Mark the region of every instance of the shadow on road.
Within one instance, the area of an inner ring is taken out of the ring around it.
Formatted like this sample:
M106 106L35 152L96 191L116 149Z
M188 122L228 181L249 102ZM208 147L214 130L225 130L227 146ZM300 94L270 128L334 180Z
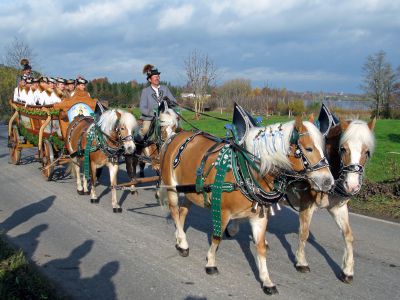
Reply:
M0 224L0 226L4 233L6 233L17 226L26 222L30 219L36 215L46 212L52 205L57 196L49 196L35 203L30 204L16 211L9 217Z
M70 255L67 258L55 259L44 264L43 268L47 268L47 272L55 275L53 276L63 283L63 289L66 293L75 297L78 295L79 299L116 299L117 296L114 284L112 282L112 277L118 273L119 267L119 262L113 261L107 263L103 265L97 274L87 278L82 278L80 268L83 258L92 250L94 242L91 240L87 240L71 251Z

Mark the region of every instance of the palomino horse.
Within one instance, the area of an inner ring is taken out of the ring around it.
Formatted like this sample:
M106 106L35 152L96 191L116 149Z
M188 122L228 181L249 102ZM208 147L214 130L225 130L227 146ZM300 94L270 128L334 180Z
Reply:
M91 194L91 203L96 203L99 201L96 194L95 188L97 179L96 176L96 170L106 165L109 170L112 195L112 206L114 212L123 212L117 201L115 186L117 184L118 158L121 154L132 154L135 150L135 146L132 135L137 127L137 121L133 115L125 111L117 109L113 109L103 112L97 124L92 117L78 117L73 120L68 127L67 132L67 148L74 162L77 181L77 190L78 194ZM85 171L83 175L83 185L80 174L80 162L84 161L85 167ZM89 166L91 175L91 188L89 193L87 181Z
M128 176L132 179L136 177L136 167L138 163L138 156L140 159L139 165L140 167L140 177L144 177L144 171L145 163L147 162L151 163L153 170L158 171L159 169L159 151L162 145L171 135L175 133L179 126L179 117L173 109L168 107L167 101L161 101L158 111L158 115L153 120L149 132L143 141L135 142L136 148L134 155L125 156L126 161Z
M216 252L227 224L232 219L249 217L254 239L257 249L257 258L259 274L265 294L273 294L278 293L276 287L269 277L266 261L266 250L265 237L268 215L264 209L269 207L269 203L260 203L255 200L267 195L274 190L274 177L287 173L308 179L311 186L315 189L321 191L328 191L332 188L334 181L323 153L323 138L318 129L310 122L303 122L298 117L295 122L290 122L283 124L277 124L266 127L253 127L249 132L244 143L245 149L240 150L242 154L252 156L251 160L256 167L248 167L251 162L247 162L239 168L233 154L230 161L228 149L237 149L237 144L224 140L217 140L203 133L184 132L178 133L165 143L161 151L161 169L162 187L167 189L161 189L160 199L165 201L167 196L171 215L175 223L176 248L182 256L189 256L189 247L184 229L185 219L192 202L201 207L212 206L213 215L220 210L219 217L215 223L211 246L207 254L206 273L211 274L219 273L216 264ZM178 201L178 192L185 192L186 198L179 208ZM222 174L222 185L221 183L220 165L228 164L225 175ZM196 185L203 180L204 189L191 189L187 187ZM236 175L240 173L245 174L245 169L249 171L246 176L242 176L239 182ZM249 196L240 188L248 188ZM213 204L217 203L215 199L220 200L220 206ZM201 170L207 170L204 174Z
M352 283L354 272L353 247L353 235L349 222L348 209L347 204L351 197L358 193L361 187L365 163L372 153L374 149L374 140L373 131L376 119L373 119L368 123L358 120L354 120L349 122L341 120L339 125L331 128L326 138L326 150L327 156L334 178L336 179L334 192L325 197L325 203L316 199L316 194L309 190L295 189L288 189L288 196L291 203L299 206L300 210L299 244L296 253L296 269L301 272L309 272L310 270L308 263L305 257L305 245L309 235L310 225L313 213L317 207L326 207L340 229L345 243L344 255L342 262L342 269L341 280L346 283Z

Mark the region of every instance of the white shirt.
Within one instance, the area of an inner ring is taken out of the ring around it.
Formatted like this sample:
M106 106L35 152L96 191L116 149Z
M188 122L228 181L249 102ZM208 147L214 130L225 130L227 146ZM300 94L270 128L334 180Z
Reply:
M152 88L155 92L158 99L159 97L159 88L160 86L155 87L151 85Z
M26 101L26 105L32 105L30 106L36 105L36 103L34 95L34 91L31 89L30 89L27 95Z
M14 90L14 94L13 99L14 102L19 102L19 98L20 92L18 87L17 86Z

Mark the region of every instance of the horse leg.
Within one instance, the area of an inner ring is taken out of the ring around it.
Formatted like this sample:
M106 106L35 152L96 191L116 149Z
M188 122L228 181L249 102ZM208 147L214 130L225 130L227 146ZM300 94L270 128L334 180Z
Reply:
M175 234L176 240L176 244L175 246L181 256L186 257L189 255L189 247L184 229L184 223L181 223L180 217L179 200L179 194L174 190L170 189L167 190L168 200L169 207L172 219L174 220L176 229ZM183 212L186 209L182 209Z
M266 236L267 223L268 221L267 216L261 217L257 214L250 217L250 223L254 240L256 245L257 253L257 264L259 272L259 277L262 283L264 293L268 295L272 295L278 293L276 286L270 279L266 261L267 257L267 246L265 241L266 239L265 234Z
M346 283L350 283L353 281L354 271L353 245L353 236L351 228L349 223L348 208L347 203L340 206L334 206L328 209L328 210L333 217L336 223L341 230L343 239L345 243L345 248L343 257L342 262L342 269L341 280Z
M143 177L141 178L145 177L144 171L145 167L145 162L139 162L139 169L140 169L139 173L139 177Z
M108 166L110 174L110 182L111 186L112 200L111 200L114 214L115 213L121 213L122 211L122 209L118 203L117 198L117 193L115 187L115 186L117 183L118 164L116 163L109 163Z
M91 172L91 181L92 181L90 193L91 197L90 202L93 203L98 203L99 201L99 200L96 193L95 186L96 188L97 176L96 177L97 166L93 163L90 164Z
M72 171L76 174L77 192L79 195L83 195L84 194L84 190L83 189L81 177L80 170L80 165L77 159L75 158L72 159L73 163L72 167L74 171Z
M133 155L125 155L126 170L129 178L132 180L136 178L136 172L137 158Z
M309 269L308 263L305 257L305 247L308 237L309 237L310 225L313 213L316 207L313 202L307 201L306 203L302 202L300 203L299 222L300 223L299 228L299 242L295 257L296 258L296 262L295 266L297 271L303 273L310 272L310 267Z
M206 256L207 263L205 269L207 274L211 275L218 274L218 269L216 266L216 253L217 251L222 238L217 236L212 235L211 245L207 253L207 258ZM224 232L230 220L231 216L232 215L224 209L221 213L221 232Z

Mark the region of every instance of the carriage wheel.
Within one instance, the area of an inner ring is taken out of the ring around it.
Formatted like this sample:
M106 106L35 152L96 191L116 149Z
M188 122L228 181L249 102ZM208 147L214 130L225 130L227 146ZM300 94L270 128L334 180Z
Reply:
M21 148L17 147L19 146L19 140L20 142L19 136L18 129L15 127L14 126L11 132L11 136L9 138L9 153L10 151L9 159L9 163L16 165L18 165L20 163L21 155Z
M53 147L51 143L47 140L43 141L41 157L42 155L42 167L45 168L41 170L42 174L47 181L51 181L54 170L54 165L52 165L54 161L54 156Z

